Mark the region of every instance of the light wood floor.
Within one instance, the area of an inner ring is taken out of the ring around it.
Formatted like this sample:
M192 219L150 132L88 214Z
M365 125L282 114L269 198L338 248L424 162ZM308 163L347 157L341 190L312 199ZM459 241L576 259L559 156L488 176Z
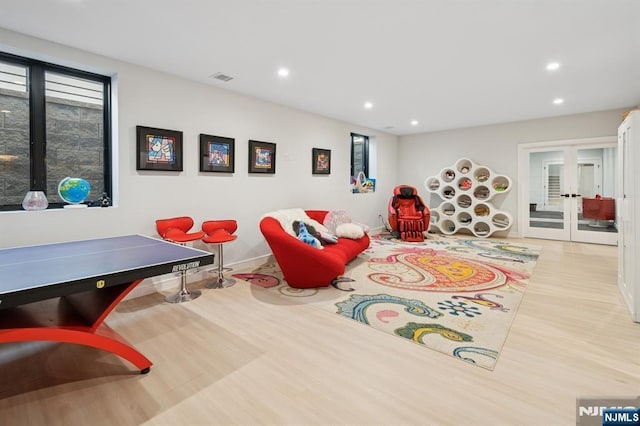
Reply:
M268 297L269 293L242 282L223 290L204 290L204 295L191 303L177 305L165 304L158 293L123 301L106 322L155 363L148 375L139 375L131 364L113 355L76 345L41 343L0 345L0 424L5 425L307 425L324 424L375 425L575 425L576 396L637 396L640 392L640 324L632 322L616 286L617 253L615 247L536 240L526 240L544 248L494 372L489 371L298 302Z

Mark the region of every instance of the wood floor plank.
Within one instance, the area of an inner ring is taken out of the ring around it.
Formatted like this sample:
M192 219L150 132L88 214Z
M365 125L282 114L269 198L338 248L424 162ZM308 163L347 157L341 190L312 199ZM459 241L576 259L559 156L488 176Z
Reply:
M27 343L0 345L0 420L6 425L288 425L365 424L388 425L440 424L509 425L575 425L576 398L585 396L636 397L640 391L640 324L632 322L616 286L617 251L615 247L539 240L523 240L544 247L494 371L483 369L293 300L286 300L243 282L222 290L203 289L203 297L181 305L164 304L158 293L123 301L106 322L155 363L148 375L139 375L128 362L94 349L65 344Z

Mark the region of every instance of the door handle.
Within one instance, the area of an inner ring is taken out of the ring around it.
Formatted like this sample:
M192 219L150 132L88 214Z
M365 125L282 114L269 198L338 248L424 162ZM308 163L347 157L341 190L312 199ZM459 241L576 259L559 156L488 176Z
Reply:
M561 197L569 198L571 195L567 193L568 194L560 194Z
M571 196L572 198L581 197L581 194L571 194Z

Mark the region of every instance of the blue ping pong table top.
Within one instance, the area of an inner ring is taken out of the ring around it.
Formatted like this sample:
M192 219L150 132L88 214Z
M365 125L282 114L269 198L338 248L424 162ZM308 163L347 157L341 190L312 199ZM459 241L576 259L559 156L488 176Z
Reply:
M141 235L120 236L78 241L0 249L0 296L23 291L35 291L39 288L86 282L90 283L95 289L95 280L106 277L107 285L121 284L123 280L133 280L194 268L213 263L213 255L209 252Z

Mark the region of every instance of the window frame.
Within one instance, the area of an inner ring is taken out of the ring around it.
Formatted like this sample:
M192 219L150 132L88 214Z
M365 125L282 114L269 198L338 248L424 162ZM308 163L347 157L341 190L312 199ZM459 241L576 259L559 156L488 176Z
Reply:
M102 84L103 94L102 112L103 126L102 132L103 142L103 162L104 192L112 199L113 188L112 149L112 77L65 66L0 51L0 61L27 67L27 84L29 99L29 118L30 186L27 190L37 190L46 192L46 122L45 72L51 72L77 78L94 81ZM0 211L7 211L22 210L22 205L8 204L4 205L0 204ZM62 208L65 203L59 202L50 202L48 209Z
M364 138L363 151L363 160L362 160L364 164L363 171L366 177L370 177L369 174L369 136L364 135L351 132L351 159L350 163L351 177L356 179L355 167L354 162L356 151L355 143L354 139L357 137L360 138Z

